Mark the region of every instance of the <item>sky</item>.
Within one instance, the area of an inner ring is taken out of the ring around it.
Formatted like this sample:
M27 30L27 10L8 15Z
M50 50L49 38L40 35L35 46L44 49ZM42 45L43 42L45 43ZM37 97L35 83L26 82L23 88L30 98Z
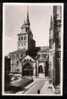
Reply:
M29 9L29 14L30 24L32 25L30 25L32 33L33 33L33 38L34 38L36 42L36 46L48 46L49 44L49 34L50 22L50 18L52 14L52 6L46 5L48 6L44 5L34 5L30 4L32 5L28 5L20 4L21 5L17 4L11 4L7 3L3 5L3 28L4 44L4 51L5 55L8 54L8 53L13 51L17 49L17 43L18 39L17 34L20 33L21 29L21 25L25 22L23 21L26 20L27 10L27 5Z

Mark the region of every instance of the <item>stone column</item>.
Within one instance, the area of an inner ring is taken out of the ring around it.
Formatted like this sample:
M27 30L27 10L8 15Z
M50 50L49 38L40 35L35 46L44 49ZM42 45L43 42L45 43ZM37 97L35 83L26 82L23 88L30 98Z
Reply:
M38 76L38 68L39 64L38 66L38 60L36 60L36 74L37 72L36 76Z
M22 65L22 78L23 76L23 62L21 63Z
M10 61L10 73L12 73L12 67L13 69L12 64L12 58Z
M44 75L45 77L45 72L46 62L45 60L43 69Z
M33 77L35 80L36 76L36 63L33 63Z
M20 61L19 63L19 67L18 65L19 69L20 75L22 72L22 65Z
M36 74L36 72L35 65L37 64L33 63L33 76L37 75Z

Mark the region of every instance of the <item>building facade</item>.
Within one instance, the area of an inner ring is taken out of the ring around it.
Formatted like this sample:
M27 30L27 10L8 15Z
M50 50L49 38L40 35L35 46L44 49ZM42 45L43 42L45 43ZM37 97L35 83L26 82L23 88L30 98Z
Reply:
M53 6L53 16L51 18L50 28L49 37L49 73L50 79L51 79L54 86L56 86L60 84L60 79L61 65L61 11L62 13L61 9L62 11L61 6Z
M47 63L48 61L48 57L49 53L48 55L49 51L48 47L41 47L37 54L38 58L37 60L38 62L38 74L44 76L42 77L46 76L44 77L48 76L48 69L49 67Z
M10 52L9 55L11 65L10 66L10 74L12 75L17 74L21 74L23 76L39 76L39 74L43 74L45 77L45 70L46 64L48 53L48 47L43 47L45 48L40 47L36 47L35 40L33 39L33 35L30 27L29 12L27 12L27 18L25 22L24 20L24 24L21 26L21 30L19 34L18 35L17 50L13 52Z
M5 80L4 78L5 84L5 92L7 90L9 85L10 79L9 75L8 75L10 72L10 60L6 55L5 58L5 69L4 67L5 71L4 74L5 72Z
M29 14L27 11L27 18L25 22L24 20L24 23L21 27L21 31L18 35L18 49L23 49L27 50L35 48L35 40L33 39L33 35L30 27Z

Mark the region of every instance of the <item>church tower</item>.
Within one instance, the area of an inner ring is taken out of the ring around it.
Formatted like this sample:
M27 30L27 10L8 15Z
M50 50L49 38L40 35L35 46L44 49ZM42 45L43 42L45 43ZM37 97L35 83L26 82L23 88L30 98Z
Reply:
M27 11L27 16L26 20L25 20L23 25L21 27L21 31L18 35L18 49L23 49L28 50L33 48L34 46L35 48L35 41L33 39L33 35L31 31L30 26L29 13L28 8Z

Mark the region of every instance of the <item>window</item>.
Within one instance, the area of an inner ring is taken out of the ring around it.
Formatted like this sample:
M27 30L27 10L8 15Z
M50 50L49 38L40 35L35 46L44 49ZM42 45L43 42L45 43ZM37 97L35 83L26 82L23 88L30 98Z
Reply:
M30 61L31 63L31 58Z
M19 72L19 69L16 69L16 72Z
M17 66L19 62L17 60Z
M21 40L23 40L23 37L21 37Z
M20 41L20 36L19 39Z
M24 36L24 40L26 40L26 36Z

